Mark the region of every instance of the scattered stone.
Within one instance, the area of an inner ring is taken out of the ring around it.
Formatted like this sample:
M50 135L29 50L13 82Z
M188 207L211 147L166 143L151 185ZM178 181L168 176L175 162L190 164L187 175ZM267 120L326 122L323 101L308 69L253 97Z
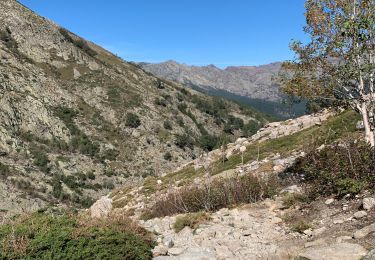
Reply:
M352 240L352 237L348 236L341 236L337 238L336 241L336 242L341 243L344 241L348 240Z
M168 248L162 245L159 245L155 247L152 251L154 257L159 256L166 255L168 252Z
M344 222L344 220L340 219L336 220L334 220L333 223L336 224L343 224Z
M363 259L364 260L374 260L375 258L375 249L371 250Z
M303 233L308 236L312 236L313 233L311 227L310 229L304 230Z
M166 239L163 241L164 246L166 246L168 248L172 248L174 245L174 241L170 238Z
M176 247L168 249L168 254L174 256L176 256L181 254L186 250L183 248Z
M328 199L325 201L325 203L326 205L330 205L336 200L332 198Z
M312 236L313 235L314 236L318 236L325 232L327 229L326 227L321 227L321 228L313 230Z
M367 254L367 250L360 245L356 244L346 243L338 243L332 245L309 248L299 255L299 260L355 260L359 260Z
M90 207L91 217L94 218L107 218L110 213L112 209L112 199L109 198L105 196L98 200Z
M364 217L368 215L367 214L365 211L359 211L355 213L354 212L354 217L355 219L359 219Z
M320 245L324 245L326 243L324 239L317 239L317 240L305 243L304 247L306 248L320 246Z
M367 226L361 229L356 231L353 236L356 239L360 239L365 237L370 234L370 233L375 232L375 223L372 224Z
M160 185L162 184L162 180L158 179L160 180L157 180L157 184Z
M368 211L375 207L375 198L364 198L362 202L363 208Z
M281 193L292 193L290 194L297 193L301 193L302 191L302 189L296 185L291 185L293 186L290 186L282 190Z

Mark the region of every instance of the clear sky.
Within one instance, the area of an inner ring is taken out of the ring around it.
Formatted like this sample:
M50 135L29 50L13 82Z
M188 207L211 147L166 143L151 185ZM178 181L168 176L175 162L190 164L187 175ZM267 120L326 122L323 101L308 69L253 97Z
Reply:
M305 22L304 15L304 0L47 0L19 0L24 4L41 15L52 20L77 34L102 46L129 61L159 62L171 59L188 64L195 65L215 64L220 67L232 65L257 65L289 59L293 57L288 45L292 39L307 40L302 29Z

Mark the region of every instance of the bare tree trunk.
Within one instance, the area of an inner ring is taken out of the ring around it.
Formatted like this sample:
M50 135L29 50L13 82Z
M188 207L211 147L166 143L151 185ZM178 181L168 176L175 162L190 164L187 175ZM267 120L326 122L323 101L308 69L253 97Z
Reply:
M371 129L371 124L370 124L368 107L366 103L364 102L362 102L360 111L363 118L363 122L365 130L365 135L366 141L372 146L370 147L375 147L375 133L373 129Z

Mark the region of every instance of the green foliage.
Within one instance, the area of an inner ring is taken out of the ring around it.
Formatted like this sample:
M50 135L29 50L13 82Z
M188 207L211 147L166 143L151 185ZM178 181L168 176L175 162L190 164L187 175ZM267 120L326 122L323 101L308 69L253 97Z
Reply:
M166 152L163 157L164 157L165 160L170 161L171 161L173 157L172 156L170 152Z
M183 135L178 134L177 136L176 134L175 145L178 147L182 149L184 149L186 147L192 149L193 149L194 145L194 141L190 136L186 134L181 134Z
M139 115L137 115L133 113L128 113L126 117L126 126L133 128L136 128L140 126L141 125L141 121L138 116Z
M7 178L10 174L10 168L9 166L4 164L0 162L0 178Z
M303 175L303 180L311 186L310 191L310 197L316 197L322 195L329 195L333 194L339 196L343 196L347 194L355 195L365 189L370 189L375 190L375 160L375 150L365 144L349 142L341 145L336 145L327 147L320 151L314 151L310 153L305 157L298 160L295 165L291 167L288 171L292 173L294 178Z
M249 137L257 133L257 132L261 127L261 126L258 122L254 121L251 121L246 124L244 124L241 130L242 130L242 132L243 136L248 137Z
M160 106L167 107L167 101L163 98L156 98L154 102L156 106L157 105Z
M144 211L144 217L148 218L168 216L180 213L184 213L206 211L216 211L220 209L244 203L252 203L273 196L276 192L278 188L277 180L275 176L271 176L267 179L259 178L249 174L239 177L225 178L219 178L203 184L199 186L196 185L183 187L179 190L170 193L164 197L157 200L155 204L148 210Z
M30 151L33 156L33 164L39 168L42 171L46 173L47 173L50 171L50 167L47 165L51 162L50 161L48 158L48 156L43 147L39 146L35 146L30 149Z
M295 232L302 233L304 233L302 232L308 229L311 228L311 225L303 220L301 220L297 222L292 225L291 230Z
M185 124L183 118L181 116L177 116L176 119L177 124L181 127L184 127Z
M79 113L73 109L66 107L60 107L62 106L54 108L55 115L59 117L64 123L69 130L73 137L71 138L70 145L73 150L92 157L97 156L100 149L98 144L91 141L88 136L81 131L75 124L74 120L78 115Z
M207 213L203 212L198 212L196 213L189 213L182 216L177 217L173 227L176 233L180 232L186 226L191 228L192 229L196 229L199 225L208 221L212 219L211 218Z
M62 36L64 36L65 40L73 44L80 49L85 52L90 56L95 57L97 54L97 52L92 49L85 40L82 39L77 37L77 39L73 39L70 32L69 32L65 29L61 27L60 29L59 27L59 31Z
M206 134L207 135L203 135L199 138L198 143L201 148L206 151L211 151L217 147L219 145L220 139L219 137Z
M136 227L130 219L120 218L114 220L108 219L107 223L95 220L81 219L81 216L64 214L60 215L50 215L43 213L37 213L30 216L21 218L12 223L0 226L0 259L152 259L151 248L153 245L148 234L143 229Z
M173 129L172 125L170 121L166 120L166 122L165 120L163 124L165 129L168 130L172 130Z

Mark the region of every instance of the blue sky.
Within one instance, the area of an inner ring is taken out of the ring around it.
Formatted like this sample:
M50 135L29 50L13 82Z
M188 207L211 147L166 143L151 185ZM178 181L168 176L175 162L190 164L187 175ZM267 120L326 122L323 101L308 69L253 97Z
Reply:
M77 34L102 46L129 61L159 62L171 59L191 65L201 65L214 64L220 67L235 65L259 65L293 58L293 54L289 49L288 45L292 39L307 40L302 29L305 22L304 15L304 0L104 0L19 0L24 4L39 14L52 20Z

